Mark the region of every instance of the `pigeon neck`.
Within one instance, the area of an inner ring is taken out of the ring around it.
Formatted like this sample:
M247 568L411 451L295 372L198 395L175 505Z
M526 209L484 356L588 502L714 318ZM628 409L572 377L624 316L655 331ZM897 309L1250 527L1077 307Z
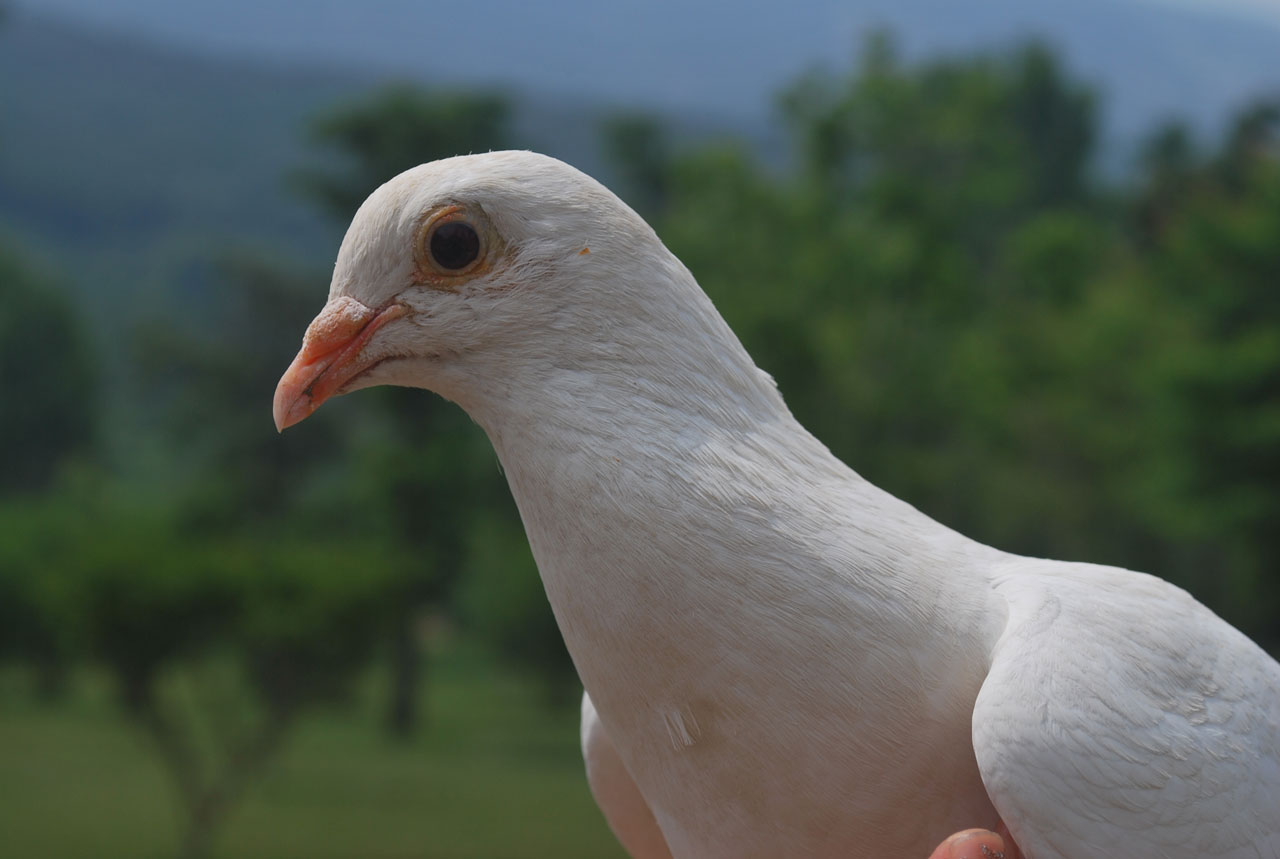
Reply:
M933 718L956 701L972 702L995 616L983 602L986 591L967 582L981 548L874 487L846 468L784 411L760 418L748 429L736 420L716 424L639 399L609 410L610 400L600 397L571 420L549 412L489 429L519 508L548 598L577 670L611 728L679 749L734 730L734 715L802 699L830 676L866 676L866 688L852 689L848 706L856 709L861 696L891 691L903 704L903 718ZM942 680L922 692L911 685L919 669L916 650ZM913 647L885 655L884 640L910 641Z
M883 607L900 593L937 594L940 606L950 601L948 582L936 581L936 569L958 569L977 545L859 477L794 420L773 387L762 382L726 394L712 374L678 383L649 374L590 374L566 371L546 377L542 388L501 415L472 413L487 431L503 465L548 592L568 640L583 619L614 618L582 640L627 633L617 619L659 617L692 607L723 615L730 604L812 602L812 588L848 590L846 604L875 606L868 616L897 616ZM938 607L922 597L916 606L903 606L902 623L912 611L930 612ZM743 557L757 559L751 570L740 566Z

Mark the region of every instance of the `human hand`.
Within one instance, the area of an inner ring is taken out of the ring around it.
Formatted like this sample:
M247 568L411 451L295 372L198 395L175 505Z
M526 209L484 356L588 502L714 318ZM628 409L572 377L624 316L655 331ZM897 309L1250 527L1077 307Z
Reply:
M959 832L949 837L933 851L928 859L1024 859L1021 852L1010 836L1006 827L1001 823L995 831L980 829L970 829Z

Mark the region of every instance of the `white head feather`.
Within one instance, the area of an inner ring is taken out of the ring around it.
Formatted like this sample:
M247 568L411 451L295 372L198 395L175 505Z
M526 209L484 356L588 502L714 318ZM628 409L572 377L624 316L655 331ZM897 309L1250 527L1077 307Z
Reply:
M718 398L732 393L762 409L783 409L771 379L756 367L685 267L668 251L648 225L603 185L564 163L540 154L512 151L444 159L406 171L377 189L357 211L339 252L328 298L350 297L371 308L397 301L412 312L379 331L366 350L382 362L343 388L344 392L382 383L431 388L460 403L482 422L499 401L536 389L543 396L548 375L567 370L624 378L631 387L654 385L653 396L685 398L696 409L712 385ZM483 269L459 284L424 282L415 249L424 219L450 205L481 216L492 232Z

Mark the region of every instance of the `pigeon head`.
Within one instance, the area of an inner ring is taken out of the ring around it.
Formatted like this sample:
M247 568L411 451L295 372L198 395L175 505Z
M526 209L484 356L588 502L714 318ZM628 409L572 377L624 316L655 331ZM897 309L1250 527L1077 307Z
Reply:
M529 152L497 152L435 161L404 172L374 191L357 212L339 251L326 306L307 329L301 350L277 387L273 412L279 430L301 421L332 396L383 383L426 387L457 400L479 378L493 384L521 364L554 354L562 360L578 344L597 350L616 320L642 321L673 285L662 269L683 269L644 221L599 183L559 160Z

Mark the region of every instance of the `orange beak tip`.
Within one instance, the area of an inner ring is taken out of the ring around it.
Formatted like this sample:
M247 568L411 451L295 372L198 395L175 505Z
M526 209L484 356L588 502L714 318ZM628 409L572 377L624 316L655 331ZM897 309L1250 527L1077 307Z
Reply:
M283 386L277 388L277 393L273 403L273 418L278 433L282 433L286 429L305 419L314 409L309 407L309 399L305 394L290 402L287 397L288 389ZM286 392L286 396L281 396L282 392Z

